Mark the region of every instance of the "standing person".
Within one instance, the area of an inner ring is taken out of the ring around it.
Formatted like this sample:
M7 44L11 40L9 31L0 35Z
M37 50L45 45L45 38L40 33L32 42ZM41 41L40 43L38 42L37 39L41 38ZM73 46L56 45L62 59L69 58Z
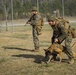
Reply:
M28 23L29 24L32 26L32 32L34 45L35 49L32 51L38 52L39 50L39 46L40 48L39 44L39 40L38 36L42 34L42 32L41 32L43 20L41 16L37 10L37 7L33 7L31 11L32 11L32 15L29 20L28 20L26 24Z
M71 48L72 36L69 30L69 22L67 21L62 20L64 19L57 19L53 17L49 17L48 20L49 25L51 26L53 30L52 43L56 43L61 44L64 40L65 42L66 53L70 60L69 63L72 64L74 63L74 59L73 54L71 50ZM53 55L55 60L57 55L55 54L54 54ZM66 24L68 25L63 25ZM68 27L65 27L66 26Z

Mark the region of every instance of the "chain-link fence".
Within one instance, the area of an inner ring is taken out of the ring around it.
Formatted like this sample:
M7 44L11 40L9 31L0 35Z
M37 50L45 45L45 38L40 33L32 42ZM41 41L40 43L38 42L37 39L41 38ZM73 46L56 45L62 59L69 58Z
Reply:
M0 21L1 19L0 26L0 32L3 25L4 26L5 26L6 31L8 31L8 26L12 26L12 30L13 30L13 26L18 25L23 25L26 23L24 22L23 24L23 21L19 23L16 21L15 23L15 20L21 19L25 19L29 18L29 17L31 14L31 10L33 6L37 6L38 7L38 11L43 14L44 17L48 12L50 15L54 14L56 16L67 17L65 16L70 17L68 16L75 17L76 15L76 9L75 11L76 7L76 0L0 0ZM58 13L58 14L55 13L59 12Z

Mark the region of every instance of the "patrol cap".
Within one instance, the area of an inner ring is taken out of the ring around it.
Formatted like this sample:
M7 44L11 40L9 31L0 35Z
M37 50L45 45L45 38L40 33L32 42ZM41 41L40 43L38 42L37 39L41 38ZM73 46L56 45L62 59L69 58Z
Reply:
M49 21L47 22L54 21L57 19L55 17L51 16L50 18L49 16L47 20Z
M37 7L34 6L32 9L32 11L37 11Z

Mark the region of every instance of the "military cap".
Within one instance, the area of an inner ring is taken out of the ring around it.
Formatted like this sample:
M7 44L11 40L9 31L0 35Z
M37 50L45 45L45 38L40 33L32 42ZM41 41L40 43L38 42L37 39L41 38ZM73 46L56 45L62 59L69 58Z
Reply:
M48 22L51 21L55 21L57 19L55 17L51 16L52 17L48 17Z
M32 9L32 11L37 11L37 7L34 6Z

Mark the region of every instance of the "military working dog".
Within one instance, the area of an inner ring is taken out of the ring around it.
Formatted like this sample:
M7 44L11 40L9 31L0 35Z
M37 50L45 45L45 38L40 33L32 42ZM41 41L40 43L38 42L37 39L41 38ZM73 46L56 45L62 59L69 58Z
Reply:
M46 49L44 49L45 51L45 58L48 58L46 63L49 63L53 58L53 53L59 54L59 56L60 62L59 60L60 64L62 60L62 52L67 53L67 51L65 47L66 46L61 45L57 43L54 43ZM75 53L72 51L74 58L76 58L76 53ZM73 47L76 43L76 42L71 46Z

